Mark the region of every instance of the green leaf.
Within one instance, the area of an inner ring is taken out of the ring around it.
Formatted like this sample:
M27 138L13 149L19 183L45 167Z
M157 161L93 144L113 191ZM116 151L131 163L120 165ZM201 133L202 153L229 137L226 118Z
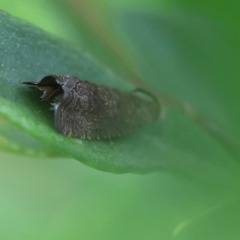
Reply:
M34 157L54 157L58 156L58 155L46 147L45 147L34 139L29 136L29 135L25 134L12 125L8 124L7 122L0 118L0 150L5 151L11 152L20 155L22 155Z
M53 114L49 109L49 105L40 101L38 92L31 91L20 84L24 81L36 81L49 74L63 74L75 75L83 79L127 90L135 89L132 85L122 80L87 54L27 23L13 17L5 13L0 13L0 51L1 55L0 74L1 85L0 94L0 114L21 130L27 133L59 154L74 158L89 166L105 171L118 173L129 172L142 173L152 171L174 171L196 177L206 178L206 180L221 176L226 173L231 172L229 178L237 176L238 172L237 164L231 153L199 126L188 116L168 108L165 109L166 117L126 137L111 141L85 141L71 138L58 134L53 127ZM184 88L172 85L175 90L181 92Z
M47 157L52 156L45 152L36 150L31 148L23 147L22 147L18 145L13 142L12 142L0 135L0 148L1 150L10 152L27 156L36 157ZM53 154L52 154L53 157L55 155Z
M49 74L68 74L75 75L83 79L87 79L95 82L107 84L111 86L129 90L135 88L129 84L122 81L110 71L99 64L90 56L83 52L29 24L13 17L5 13L1 13L0 17L1 25L1 43L0 47L1 57L1 64L0 75L1 83L0 114L23 131L29 134L56 152L66 156L75 158L90 166L106 171L119 172L130 172L128 171L143 172L157 169L157 155L149 163L147 157L153 149L149 148L139 154L139 150L142 146L144 140L143 137L151 134L148 129L154 128L158 123L148 127L131 136L111 142L103 141L94 142L84 141L67 137L59 134L53 128L53 115L49 108L49 104L44 104L39 100L40 93L31 91L20 84L24 81L38 80ZM137 148L133 149L131 142L137 139L135 142ZM138 160L134 157L134 152L141 156Z

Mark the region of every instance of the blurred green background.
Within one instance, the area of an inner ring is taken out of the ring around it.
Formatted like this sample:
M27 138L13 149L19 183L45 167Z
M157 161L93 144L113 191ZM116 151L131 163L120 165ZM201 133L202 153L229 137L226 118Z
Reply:
M170 171L159 172L146 175L135 175L131 174L119 175L97 171L84 165L73 159L57 158L24 157L5 152L0 152L0 239L53 239L120 239L190 239L240 239L239 222L239 180L238 173L225 172L225 165L216 171L221 177L216 181L215 176L210 176L215 180L211 184L201 181L197 181L177 175ZM229 130L238 139L240 135L239 120L239 72L238 67L240 52L238 31L240 3L236 1L202 1L112 0L82 0L23 0L0 0L0 8L14 16L22 18L59 37L78 46L121 75L128 77L139 75L146 79L148 84L157 89L161 87L165 93L173 95L179 101L191 100L193 105ZM180 85L172 85L169 79L181 79L175 82ZM151 43L152 48L145 48L145 43ZM159 85L159 77L166 80ZM159 35L163 41L159 42ZM159 32L153 31L160 28ZM151 30L148 26L154 26Z

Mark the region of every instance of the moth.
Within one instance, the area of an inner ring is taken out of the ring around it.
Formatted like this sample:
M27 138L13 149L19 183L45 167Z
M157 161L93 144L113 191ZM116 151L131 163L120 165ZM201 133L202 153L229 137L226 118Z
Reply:
M53 99L52 108L54 111L54 125L57 131L65 135L82 139L96 140L99 139L109 139L121 136L132 132L157 119L161 109L159 102L152 94L144 90L139 89L132 92L126 92L106 86L100 85L83 80L81 80L74 76L50 75L45 77L39 82L24 82L23 84L36 88L43 91L42 99L45 100ZM137 95L136 92L143 92L146 96L144 97Z

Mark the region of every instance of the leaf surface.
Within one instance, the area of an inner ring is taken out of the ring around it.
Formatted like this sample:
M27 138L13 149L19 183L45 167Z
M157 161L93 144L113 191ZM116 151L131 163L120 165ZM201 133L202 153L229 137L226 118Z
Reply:
M113 141L85 141L64 136L57 133L53 126L53 113L49 109L49 103L42 103L39 98L41 93L28 89L20 83L27 81L37 81L46 75L53 74L75 75L82 79L123 89L127 91L134 89L133 85L120 78L108 69L100 64L91 56L61 40L50 35L28 23L1 12L0 17L0 51L1 55L0 74L1 87L0 92L0 114L17 127L57 153L65 156L74 158L89 166L105 171L117 173L130 172L141 173L153 171L175 171L193 176L210 177L213 171L217 176L216 166L238 172L236 160L221 144L200 127L188 116L170 108L165 108L166 117L154 123L149 125L133 134ZM168 86L180 94L184 94L185 88L180 88L174 81ZM147 40L144 47L152 49ZM155 28L149 28L152 34ZM149 35L153 40L157 37ZM160 89L162 84L155 86ZM199 88L197 87L193 91Z

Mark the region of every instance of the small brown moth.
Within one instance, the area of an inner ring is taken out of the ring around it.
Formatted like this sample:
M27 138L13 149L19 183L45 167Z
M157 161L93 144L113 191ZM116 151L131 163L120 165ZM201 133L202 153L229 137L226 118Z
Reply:
M84 139L108 139L118 137L128 133L132 132L148 123L153 122L159 116L160 110L160 105L156 98L149 93L141 89L135 90L142 92L151 97L151 99L147 99L137 95L133 92L126 92L109 87L81 80L73 76L52 75L44 77L40 82L23 82L31 87L35 87L43 91L42 99L47 100L53 97L54 101L53 106L55 122L54 124L56 129L61 133L69 136Z

